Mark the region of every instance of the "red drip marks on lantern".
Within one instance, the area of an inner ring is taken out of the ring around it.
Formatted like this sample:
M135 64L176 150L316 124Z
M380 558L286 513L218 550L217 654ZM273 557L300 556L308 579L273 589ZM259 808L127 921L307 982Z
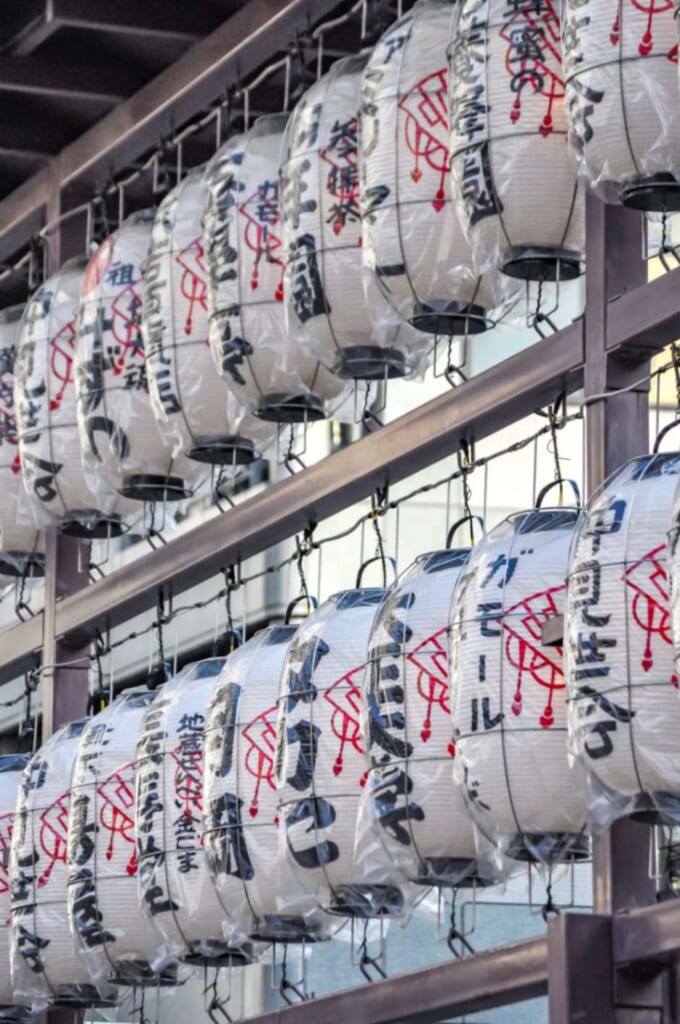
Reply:
M645 633L645 641L641 664L644 671L648 672L654 665L653 640L656 635L667 645L672 645L669 605L669 582L665 566L660 559L665 556L666 546L662 544L650 551L627 569L624 575L625 583L633 592L631 611L633 622Z
M611 45L615 46L618 45L620 38L620 18L617 12L612 28L610 35L610 39Z
M455 758L456 752L455 741L451 740L448 745L447 750L448 753L451 758Z
M399 102L399 107L405 115L404 127L406 144L414 159L414 166L410 173L413 182L418 185L423 177L423 162L432 174L428 175L428 184L435 176L436 186L431 206L439 214L446 204L445 185L449 168L448 87L448 69L444 67L424 77L405 92Z
M14 457L12 463L11 468L12 474L16 475L20 474L21 470L21 463L19 454L17 453Z
M361 744L360 705L360 692L365 666L361 665L346 674L336 681L324 692L323 697L333 707L330 723L332 733L340 742L339 751L334 761L333 770L334 775L339 776L345 768L344 753L347 744L358 754L363 755L365 751Z
M188 304L185 320L184 331L187 336L192 333L195 312L196 308L207 313L207 292L206 269L204 263L204 250L201 237L198 236L176 255L175 260L182 269L182 275L180 281L180 293Z
M0 894L4 894L10 890L10 880L8 864L9 852L13 833L14 811L0 816Z
M432 734L432 712L438 709L448 717L450 713L449 693L448 656L445 644L446 638L446 626L433 634L421 643L407 656L407 660L418 670L416 685L417 694L427 703L420 735L423 743L429 742Z
M75 381L73 373L76 349L76 330L75 321L73 320L63 326L50 342L50 365L52 374L55 380L59 382L59 387L50 400L49 405L51 411L55 411L60 408L67 386Z
M671 11L673 7L673 0L630 0L633 7L647 16L645 26L638 45L638 51L641 57L648 57L654 49L653 25L655 16ZM617 46L621 38L621 25L620 16L617 14L613 23L610 38L611 46ZM677 43L667 55L667 58L672 61L677 60Z
M278 269L278 279L273 298L280 302L283 298L283 278L284 264L281 257L282 241L274 229L280 225L279 192L279 181L266 179L258 185L254 192L239 206L239 212L245 219L243 237L245 245L254 255L253 267L251 272L250 285L251 290L257 290L260 284L260 265L275 265Z
M517 670L516 688L511 705L512 714L519 716L523 710L523 685L528 681L548 690L547 703L538 719L541 727L548 728L554 724L553 700L556 692L565 688L562 664L562 647L545 649L542 644L542 625L559 614L565 589L565 584L528 596L505 611L503 622L503 629L505 633L505 656L511 666ZM551 657L554 650L556 658Z
M113 858L117 836L123 841L133 845L133 852L126 866L126 872L130 877L137 873L137 858L134 850L135 842L134 813L135 801L130 762L117 771L113 773L97 787L97 793L102 801L99 817L101 828L110 834L105 856L109 862ZM129 772L130 776L122 774Z
M522 113L522 94L526 88L536 96L544 96L547 102L547 108L538 129L543 138L549 137L554 130L553 109L556 102L564 99L564 86L562 78L560 30L559 15L552 0L544 0L539 6L532 0L522 6L516 5L500 32L500 36L507 44L505 66L510 79L510 87L515 96L509 115L512 124L518 123Z
M37 880L38 887L43 887L47 884L56 863L66 864L68 832L68 815L69 793L64 793L40 814L40 830L39 841L40 849L47 861L47 865Z
M273 705L258 715L243 729L242 736L246 744L245 769L250 776L255 779L255 788L249 809L250 816L254 818L258 815L260 790L263 782L272 790L276 788L274 773L276 742L276 732L275 723L277 712L277 706Z

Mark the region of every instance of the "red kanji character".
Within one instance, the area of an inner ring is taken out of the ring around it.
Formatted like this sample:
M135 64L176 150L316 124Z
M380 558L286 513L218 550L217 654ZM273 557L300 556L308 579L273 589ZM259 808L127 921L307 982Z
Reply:
M134 791L130 779L123 774L131 770L131 765L127 764L118 771L113 773L97 787L97 792L102 801L102 805L99 815L101 828L110 833L109 845L106 851L106 859L110 861L113 857L116 836L120 836L124 841L133 845L133 851L126 867L127 875L134 876L137 871L137 863L135 847L134 811L135 805Z
M426 712L421 732L421 739L424 743L429 741L432 731L432 712L438 707L445 716L450 716L448 658L446 643L447 628L443 627L416 647L408 656L408 660L418 669L417 692L426 702ZM455 752L453 741L448 746L449 755L453 757Z
M554 724L553 700L555 692L565 687L562 665L562 647L549 648L550 654L542 645L542 624L559 614L556 597L563 594L566 586L562 584L526 598L504 611L503 628L506 634L505 645L505 654L509 662L517 671L517 682L511 710L517 717L522 711L522 688L526 674L535 683L548 690L547 703L539 719L540 726L547 728ZM555 658L550 656L555 651Z
M52 804L40 814L40 834L39 839L40 847L47 859L47 866L38 878L37 883L39 887L44 886L48 881L56 862L66 863L68 833L68 819L69 793L64 793Z
M75 319L62 326L61 330L50 340L50 364L53 377L61 383L56 393L50 400L50 409L54 411L60 407L67 386L74 381L73 371L75 358L76 332Z
M249 808L249 812L252 817L256 817L259 810L259 797L261 785L264 781L273 791L275 789L274 770L274 762L276 746L276 733L275 722L278 708L274 705L254 718L243 730L243 738L248 745L245 756L245 764L246 770L256 781L255 789Z
M207 312L207 292L206 271L203 260L204 256L204 251L200 235L174 257L183 271L180 283L181 296L187 300L188 307L184 330L187 335L191 335L195 305Z
M521 115L521 93L527 85L534 94L546 96L547 108L538 130L546 138L553 130L554 126L552 113L555 101L564 98L561 61L560 20L552 0L544 0L538 9L534 0L528 0L523 4L519 4L500 32L501 38L507 42L506 67L511 77L511 88L516 94L510 116L512 123L517 122Z
M340 748L333 766L333 771L336 776L342 773L344 766L344 748L348 742L357 753L364 755L364 750L360 741L361 732L360 719L360 693L365 666L361 665L338 679L324 692L323 697L333 708L330 724L332 732L340 742ZM365 774L360 783L363 787L365 780Z
M439 213L445 206L445 185L449 167L448 84L448 68L441 68L416 83L399 101L399 106L406 114L405 133L407 146L414 156L415 162L411 175L414 182L419 182L423 174L421 159L438 175L438 186L432 201L434 210Z
M279 181L264 180L256 189L239 207L239 211L247 220L243 237L246 245L255 255L250 285L254 291L259 285L259 274L260 264L263 259L267 263L274 264L280 268L279 282L274 295L275 301L283 301L283 277L284 263L278 254L283 245L281 239L273 230L280 222L279 197Z
M662 544L650 551L627 569L625 573L625 583L633 590L632 611L633 620L647 635L641 664L644 671L649 671L653 665L652 637L657 634L665 644L672 645L669 608L669 582L665 567L659 559L665 555L666 545Z

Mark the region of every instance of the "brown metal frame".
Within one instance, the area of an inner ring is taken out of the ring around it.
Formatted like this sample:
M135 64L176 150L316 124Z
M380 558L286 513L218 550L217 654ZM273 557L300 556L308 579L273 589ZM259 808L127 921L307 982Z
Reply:
M83 561L74 542L50 532L47 542L47 587L44 613L0 635L0 682L9 680L42 658L45 679L43 711L45 733L85 710L87 673L77 667L51 668L84 655L94 626L104 630L156 604L158 592L178 594L232 563L255 554L376 491L377 486L401 479L460 449L461 442L479 440L557 397L584 388L588 398L633 384L646 374L650 358L680 333L680 269L647 284L641 216L588 198L586 308L584 317L546 339L295 476L268 489L123 569L89 586L77 568ZM429 1022L549 994L550 1024L658 1024L665 1006L666 1020L675 1020L678 986L673 966L680 955L680 914L674 902L655 906L654 882L649 878L650 829L624 820L594 843L594 914L566 914L550 922L547 935L259 1016L257 1024L315 1024L320 1020L380 1024L396 1021ZM229 86L273 56L294 33L338 7L335 0L249 0L238 13L156 79L66 149L46 168L0 204L0 258L9 256L46 220L52 221L91 190L98 175L119 170L157 144L159 137L212 104ZM623 462L644 450L648 433L648 392L645 386L589 405L586 420L587 482L590 491ZM68 220L51 239L50 259L56 266L76 249L83 226Z

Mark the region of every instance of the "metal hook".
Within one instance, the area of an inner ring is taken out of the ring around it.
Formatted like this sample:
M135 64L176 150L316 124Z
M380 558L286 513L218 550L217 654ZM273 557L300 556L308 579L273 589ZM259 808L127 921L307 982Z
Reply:
M456 900L458 890L452 889L452 896L450 920L450 925L446 940L447 945L453 956L457 959L461 959L468 954L474 954L475 950L467 938L458 928L456 922Z
M281 978L278 990L279 994L285 1003L290 1006L294 1005L296 1001L301 1002L305 1002L308 998L301 987L297 984L289 980L287 973L287 960L288 946L284 944L284 952L282 960L281 974ZM295 998L291 998L287 993L292 993Z

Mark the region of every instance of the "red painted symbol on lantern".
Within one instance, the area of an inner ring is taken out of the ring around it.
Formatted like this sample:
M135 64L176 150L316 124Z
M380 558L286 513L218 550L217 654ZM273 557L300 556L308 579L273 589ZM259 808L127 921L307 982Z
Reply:
M131 764L127 764L118 771L113 773L97 787L97 793L102 801L99 817L101 827L111 834L105 856L107 860L112 861L117 835L125 842L133 845L133 852L126 866L127 875L134 876L137 871L137 863L135 846L134 812L135 804L134 791L132 781Z
M422 161L434 172L438 185L431 205L439 213L445 206L445 185L449 167L448 86L448 68L442 68L419 81L399 100L399 106L406 116L405 125L406 144L414 157L414 166L410 177L417 184L423 176Z
M336 776L343 772L345 744L349 744L360 755L364 755L364 749L361 744L360 705L360 693L365 666L361 665L338 679L324 692L323 696L333 709L330 721L331 730L340 743L339 751L333 766L333 771ZM365 784L366 772L360 780L360 786Z
M345 122L336 121L332 127L327 146L320 153L320 157L328 166L326 178L326 190L333 201L330 206L327 221L331 226L334 234L339 235L348 223L360 224L358 156L358 119L355 117Z
M141 331L142 300L132 285L128 285L116 297L112 303L112 333L119 347L117 351L113 368L113 372L118 375L124 371L128 359L137 358L144 361L144 346Z
M274 705L255 717L243 730L243 739L248 745L246 749L245 760L246 771L255 779L255 789L250 804L249 813L252 817L256 817L259 811L259 799L261 786L264 781L271 789L275 791L274 768L274 762L276 746L276 732L275 723L278 708Z
M649 56L652 52L654 47L653 28L654 17L672 11L673 7L673 0L629 0L633 8L646 16L646 23L638 45L638 50L641 56ZM612 46L618 46L621 38L621 22L619 13L617 13L612 26L610 41ZM666 56L670 61L677 61L677 43Z
M67 386L74 381L73 371L75 358L76 332L75 321L70 321L61 328L51 341L50 348L50 363L52 375L59 384L57 391L50 399L50 408L53 412L60 407Z
M66 863L68 831L68 809L69 797L68 793L64 793L51 805L40 814L40 830L39 841L41 850L47 859L47 866L37 880L38 887L42 887L47 883L56 863Z
M516 603L504 612L503 627L505 634L505 655L508 661L517 671L516 688L511 707L513 714L517 716L521 715L523 702L522 686L527 675L531 681L548 690L547 702L539 719L540 726L547 728L554 724L553 700L556 691L564 689L565 685L562 666L562 647L549 648L557 654L554 660L542 645L542 625L560 613L556 598L561 599L565 590L565 584L546 590Z
M665 556L666 546L663 544L650 551L626 570L624 577L626 585L633 591L632 606L632 615L634 623L645 632L645 645L641 662L642 669L646 672L653 667L652 639L656 634L667 645L672 645L670 626L669 601L669 583L666 569L661 559Z
M446 626L418 645L408 656L408 660L415 666L418 671L416 686L418 695L426 702L426 712L420 736L423 743L428 742L432 733L432 712L438 709L446 716L450 716L448 657L446 646ZM452 740L448 747L449 753L453 758L455 751Z
M506 69L511 78L511 89L516 95L510 114L511 121L515 123L520 119L522 111L522 92L526 87L535 95L545 96L547 103L547 108L539 127L540 134L546 137L554 130L553 109L556 101L564 99L561 60L560 21L553 0L543 0L539 7L534 0L527 0L523 5L517 5L514 12L501 29L500 36L508 45L505 61Z
M274 299L281 302L283 298L283 276L284 264L279 252L282 247L282 239L272 230L280 224L279 197L279 184L277 180L264 180L239 208L239 212L245 217L244 241L247 247L254 255L250 284L251 289L255 290L259 287L261 263L272 265L278 268Z
M0 896L10 890L10 881L8 861L13 831L14 813L11 812L4 815L0 815Z
M192 331L194 312L196 308L207 312L207 294L206 271L203 260L204 256L204 251L201 237L197 237L174 258L183 271L180 283L180 290L182 297L188 302L188 307L184 330L186 335L190 335Z
M202 813L203 806L202 801L202 752L200 748L188 754L181 745L172 752L172 756L176 763L174 782L174 788L177 806L183 808L185 814L189 817L194 809Z

